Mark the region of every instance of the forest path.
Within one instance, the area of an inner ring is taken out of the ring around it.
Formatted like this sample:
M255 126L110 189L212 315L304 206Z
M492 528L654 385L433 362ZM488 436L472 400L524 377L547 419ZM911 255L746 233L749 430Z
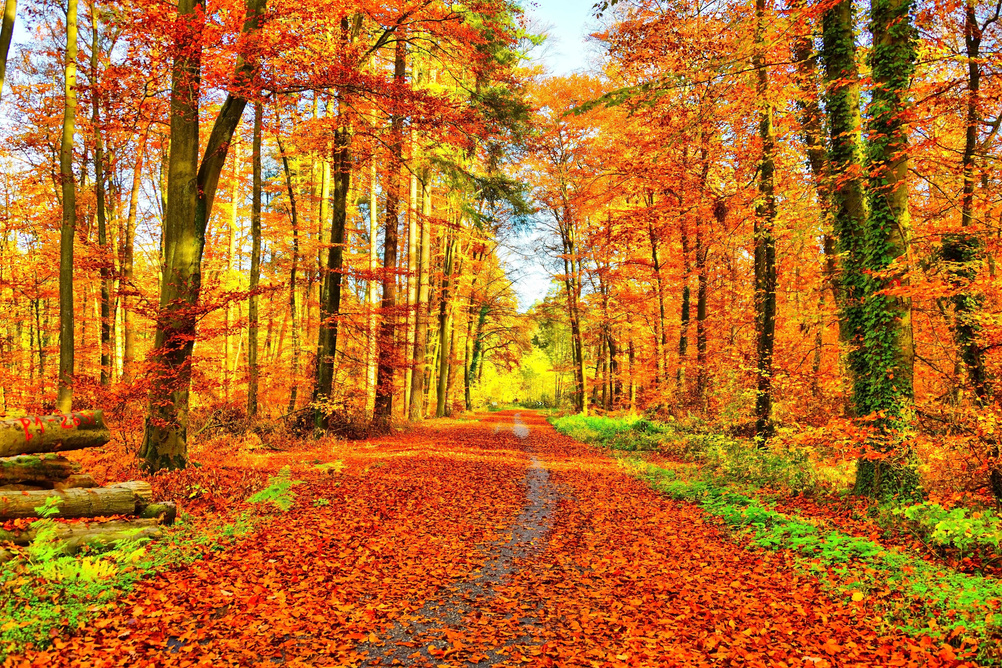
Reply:
M184 567L150 578L72 638L57 639L53 650L8 659L8 665L169 666L489 666L703 666L954 665L901 635L880 636L880 623L863 604L829 598L810 575L796 571L788 554L744 550L695 506L667 499L627 474L604 453L559 435L540 415L507 410L472 421L435 421L373 442L340 444L332 451L295 452L296 506L287 514L277 513L254 531ZM339 473L313 466L325 460L344 463Z

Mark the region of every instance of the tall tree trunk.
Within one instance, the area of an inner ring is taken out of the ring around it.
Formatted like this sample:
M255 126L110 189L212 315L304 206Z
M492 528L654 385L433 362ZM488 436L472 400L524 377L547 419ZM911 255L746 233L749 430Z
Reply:
M373 421L387 426L392 419L396 369L396 353L395 349L398 315L396 311L397 288L398 217L403 147L403 102L400 92L405 82L406 68L406 42L402 34L397 36L394 63L394 83L398 90L393 95L390 125L390 156L386 187L385 234L382 286L382 320L379 328L376 394Z
M862 298L860 281L864 275L861 264L866 212L860 151L860 88L854 32L854 12L852 0L843 0L822 15L822 60L824 68L825 100L830 138L826 182L823 191L830 200L832 229L836 241L833 248L829 238L825 248L827 274L838 277L831 285L840 314L839 325L840 338L844 347L856 345L863 333L854 325L859 323ZM837 267L835 261L836 253L841 259L841 267Z
M412 137L410 189L408 204L407 228L407 319L405 352L409 358L405 375L404 390L404 411L409 420L412 403L410 399L413 388L414 368L419 361L412 355L415 351L416 333L416 323L419 311L418 296L418 267L420 251L418 247L418 178L415 170L417 163L416 147Z
M120 290L121 294L122 323L123 327L123 381L130 383L135 379L135 328L131 298L136 290L134 283L134 251L139 192L142 182L142 172L149 125L147 125L136 147L136 161L134 165L128 212L121 238L121 264L122 278L120 284L124 284L125 288Z
M438 363L436 417L445 417L448 411L447 399L450 362L452 353L451 349L453 322L453 314L451 306L452 294L455 289L453 278L454 259L456 242L454 232L450 230L445 230L446 235L439 321L438 349Z
M861 344L849 353L849 362L854 374L854 401L857 415L877 415L875 423L883 434L877 446L886 455L878 459L862 458L857 463L856 493L883 497L896 494L906 499L918 495L918 476L911 453L899 431L909 426L913 397L913 344L910 297L885 293L908 283L910 230L907 187L908 149L907 125L904 116L910 108L909 90L916 59L916 32L912 22L913 0L873 0L871 6L872 49L869 57L873 87L867 122L869 187L868 194L869 213L861 263L866 273L853 278L862 289L861 317L853 329L862 333Z
M680 404L684 404L687 395L686 388L686 370L688 351L688 339L691 314L691 296L690 283L691 265L690 256L691 250L687 224L683 218L680 232L681 240L683 273L682 282L679 344L678 349L678 365L676 377L677 396Z
M12 39L16 16L17 0L5 0L4 12L0 29L0 98L2 98L2 91L4 86L8 55Z
M92 41L90 61L92 97L92 125L95 141L94 165L95 169L95 188L98 243L102 253L100 271L100 384L107 388L111 383L113 367L112 334L113 317L111 312L113 284L111 263L113 258L108 242L105 182L106 178L104 163L105 154L103 138L101 130L100 109L99 52L99 22L96 1L92 6Z
M290 218L293 235L292 262L289 283L289 310L291 321L292 347L292 358L290 366L291 382L291 387L287 413L291 414L295 409L297 403L299 371L299 335L297 319L297 276L299 257L299 231L297 201L292 173L290 167L288 158L279 134L277 138L285 175L289 200Z
M378 337L376 309L378 284L375 279L378 262L378 247L377 243L378 223L377 168L375 154L371 159L371 165L369 197L369 230L367 300L368 310L367 335L367 368L366 385L367 389L366 410L366 415L371 416L374 409L377 377L377 341Z
M60 338L59 343L60 355L57 409L68 413L72 407L74 363L74 313L73 272L74 240L76 225L76 185L73 173L73 145L77 104L76 85L76 62L78 47L78 0L68 0L66 26L66 49L64 65L64 112L60 153L60 175L62 194L62 222L61 229L59 287Z
M667 332L666 325L667 319L665 294L663 282L662 265L660 254L660 236L652 224L648 224L648 235L651 248L652 270L654 275L657 294L658 312L658 325L656 335L656 367L657 371L656 384L660 393L664 388L667 370L666 362ZM653 207L653 200L648 204ZM662 398L659 394L659 402Z
M241 153L238 132L235 136L232 146L234 151L233 172L231 187L231 208L227 231L226 281L231 281L235 271L234 267L237 249L238 208ZM237 338L233 331L235 323L236 301L231 299L227 301L225 312L225 330L224 353L222 369L222 376L224 380L226 402L230 401L235 381L235 374L238 359L233 348L238 347Z
M230 93L220 109L207 142L203 160L198 162L199 137L198 118L203 10L201 0L180 0L178 7L179 22L186 23L175 39L171 99L171 139L168 178L168 194L164 228L164 264L155 342L151 358L156 364L149 397L149 410L143 442L139 454L147 471L185 467L187 460L187 427L192 354L196 332L198 302L201 285L201 261L204 248L206 228L229 145L247 102L241 94ZM252 80L257 67L256 58L237 58L233 81L235 90L241 90ZM246 0L246 16L241 33L251 38L257 31L265 0ZM252 38L240 42L253 44Z
M699 218L696 223L695 248L694 248L697 279L696 330L696 362L697 378L694 398L697 406L703 411L706 407L706 393L708 382L707 353L707 333L708 273L707 259L708 255L708 244L705 238L704 227L705 223ZM726 215L726 206L722 200L718 200L714 206L714 215L721 229Z
M351 129L349 125L348 113L343 99L338 99L338 127L335 132L332 178L333 194L330 237L325 274L322 284L322 294L318 338L316 379L314 401L329 400L333 395L334 369L338 343L340 310L342 295L344 254L348 199L351 175ZM319 409L315 413L315 424L317 428L324 428L325 414Z
M415 305L416 323L414 351L414 372L412 376L409 417L413 422L423 419L425 412L425 392L428 375L428 342L430 287L431 247L431 187L428 181L430 171L426 170L422 185L422 213L420 223L420 251L418 297Z
M771 417L773 401L772 390L776 308L776 284L777 278L774 229L776 210L774 186L775 162L775 138L773 126L773 108L769 96L769 82L766 61L766 0L756 0L755 52L752 63L756 69L756 91L759 121L759 138L762 144L760 161L758 167L758 199L755 205L754 246L755 287L754 294L756 337L756 419L755 430L757 443L762 447L773 432L773 426Z
M262 202L262 191L263 187L262 164L263 105L256 102L254 109L252 148L252 179L251 230L252 244L250 265L249 288L251 292L248 305L248 345L247 349L248 367L248 387L247 410L248 416L253 417L257 415L260 371L259 354L259 296L255 292L259 286L261 270Z

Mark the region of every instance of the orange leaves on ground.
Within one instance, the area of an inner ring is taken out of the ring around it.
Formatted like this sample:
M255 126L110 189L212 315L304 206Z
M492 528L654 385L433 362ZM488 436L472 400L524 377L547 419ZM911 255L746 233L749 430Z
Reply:
M296 478L305 480L290 513L271 515L256 531L185 567L151 578L73 638L60 639L52 650L8 659L9 666L248 666L252 665L317 666L405 665L451 667L478 665L602 667L746 665L753 666L965 666L954 649L890 632L868 609L865 596L833 601L783 553L744 551L694 506L666 499L631 477L605 456L556 434L540 417L522 415L529 437L515 437L511 413L501 413L477 423L440 423L374 442L346 444L324 443L311 450L272 455L271 470L290 464ZM267 456L229 468L204 466L188 480L216 485L239 484L268 472ZM342 460L344 469L332 476L310 463ZM548 529L543 535L522 535L533 522ZM552 504L538 500L552 492Z

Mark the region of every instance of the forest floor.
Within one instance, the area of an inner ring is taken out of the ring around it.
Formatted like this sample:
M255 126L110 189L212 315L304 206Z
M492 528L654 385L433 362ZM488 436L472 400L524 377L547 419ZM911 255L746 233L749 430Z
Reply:
M269 511L247 531L183 564L150 576L71 635L56 637L49 649L8 656L7 666L252 666L699 666L722 665L785 666L964 665L952 650L890 630L867 602L829 596L787 551L747 550L723 525L692 504L669 499L630 475L608 454L558 434L539 414L506 410L469 421L434 421L388 437L350 443L321 441L290 451L261 451L215 478L212 465L189 469L184 489L196 514L211 508L223 485L234 494L261 488L264 476L289 465L295 502L289 512Z

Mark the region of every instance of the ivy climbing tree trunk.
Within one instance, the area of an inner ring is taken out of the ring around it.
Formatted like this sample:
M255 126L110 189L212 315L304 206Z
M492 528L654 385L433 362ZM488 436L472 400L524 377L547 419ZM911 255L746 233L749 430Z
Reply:
M239 123L257 70L257 58L238 56L231 89L219 111L207 142L203 159L199 164L199 126L198 122L202 37L204 14L201 0L180 0L178 7L178 28L175 39L170 108L171 141L168 162L167 191L163 239L164 265L154 347L150 357L154 365L144 439L138 455L147 471L182 468L187 464L187 431L192 352L195 340L201 279L201 265L206 230L221 172L233 134ZM265 0L246 0L246 15L241 32L245 43L253 49L253 38L258 31Z
M854 376L854 401L858 416L872 416L880 434L875 445L881 452L879 458L862 457L857 464L856 492L880 497L898 495L904 498L917 496L919 482L912 455L904 442L904 431L910 427L913 397L913 345L910 298L899 290L908 283L910 228L907 185L908 155L908 130L905 117L910 105L909 89L916 59L916 33L912 20L913 0L873 0L871 6L872 47L870 61L873 88L868 112L867 135L869 139L867 157L869 215L866 224L862 262L866 274L856 279L862 288L861 318L854 328L862 334L861 342L848 353Z
M772 388L775 333L777 272L776 265L774 228L776 213L774 185L775 163L775 138L773 126L773 108L769 96L769 81L766 60L765 30L767 21L765 0L756 0L755 54L752 61L756 71L756 93L758 108L758 132L762 147L758 170L758 198L755 204L754 243L754 263L755 285L754 296L756 335L756 387L755 426L756 440L761 447L773 432L771 416L773 403Z
M59 347L60 357L57 401L56 408L64 413L72 409L74 364L74 306L73 283L74 241L76 226L76 187L73 171L73 146L77 105L76 80L78 41L78 0L68 0L66 20L66 46L64 66L64 111L60 152L60 177L62 196L62 221L60 233L59 306Z
M832 252L831 273L839 278L832 287L839 310L840 336L843 346L850 347L858 344L862 334L860 327L864 271L862 246L867 215L865 201L859 130L861 126L860 111L860 88L854 31L854 12L852 0L842 0L823 14L821 60L824 68L825 98L829 135L828 166L823 194L830 199L830 215L835 244L834 250L840 258L841 267L837 266Z

